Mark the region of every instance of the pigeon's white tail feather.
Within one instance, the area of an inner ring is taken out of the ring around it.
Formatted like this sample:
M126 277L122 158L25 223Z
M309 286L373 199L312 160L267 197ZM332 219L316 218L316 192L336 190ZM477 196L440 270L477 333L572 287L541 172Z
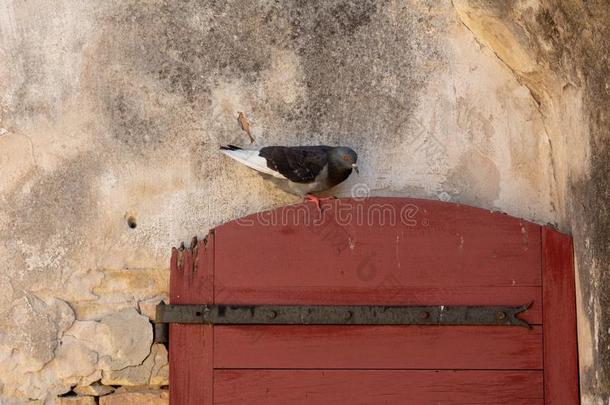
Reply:
M239 162L259 172L267 174L280 179L287 179L278 172L271 169L267 166L267 162L265 158L259 156L259 150L236 149L234 150L222 149L221 152L226 155Z

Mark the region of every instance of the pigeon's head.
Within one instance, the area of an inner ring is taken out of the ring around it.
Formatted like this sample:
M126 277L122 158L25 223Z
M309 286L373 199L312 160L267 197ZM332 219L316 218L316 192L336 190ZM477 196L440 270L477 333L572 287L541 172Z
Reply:
M340 168L344 170L354 170L358 173L357 159L358 157L355 151L348 147L339 146L332 149L329 154L329 159L333 162L333 166Z

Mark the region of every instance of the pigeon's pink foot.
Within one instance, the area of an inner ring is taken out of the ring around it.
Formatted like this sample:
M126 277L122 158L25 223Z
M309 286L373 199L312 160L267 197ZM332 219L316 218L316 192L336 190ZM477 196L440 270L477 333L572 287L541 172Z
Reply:
M320 213L322 212L321 203L323 201L332 200L337 198L333 196L327 197L318 197L313 195L307 194L304 198L305 201L309 201L315 203Z

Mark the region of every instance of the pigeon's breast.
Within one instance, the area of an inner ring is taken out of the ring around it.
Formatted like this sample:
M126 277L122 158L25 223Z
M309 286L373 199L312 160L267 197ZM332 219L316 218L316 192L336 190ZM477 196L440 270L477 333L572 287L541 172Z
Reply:
M326 182L328 187L329 188L333 187L341 183L347 179L352 173L352 169L343 167L337 168L329 164L330 169L327 172L326 178Z
M303 183L299 183L290 181L289 186L293 193L303 195L316 192L324 191L332 187L329 183L328 170L328 166L325 166L316 177L313 182Z

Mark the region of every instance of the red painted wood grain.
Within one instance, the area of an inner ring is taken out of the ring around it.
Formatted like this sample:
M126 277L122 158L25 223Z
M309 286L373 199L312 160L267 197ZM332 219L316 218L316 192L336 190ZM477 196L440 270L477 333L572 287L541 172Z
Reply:
M313 224L318 211L310 204L285 207L267 213L268 219L262 213L223 225L216 229L217 251L215 269L218 290L215 297L224 301L244 302L253 298L261 299L263 291L267 301L291 294L298 294L301 299L308 300L308 294L316 294L320 291L330 291L338 297L359 295L389 288L408 298L416 292L428 289L478 289L481 294L484 288L541 286L540 227L505 215L455 204L402 198L372 198L362 201L338 200L326 206L321 224ZM413 213L401 219L405 207Z
M170 324L169 333L169 375L170 401L172 405L180 405L213 404L213 327L205 325L183 324Z
M172 405L207 404L213 404L213 326L181 324L170 324L169 335L169 351L170 401ZM196 249L173 250L170 265L170 304L190 304L213 303L213 263L214 243L213 232L206 241L200 241Z
M547 404L560 404L570 405L579 403L578 362L576 320L575 287L572 242L570 237L548 228L542 228L543 275L544 284L543 293L544 364L545 400Z
M398 404L413 405L462 405L466 404L539 405L543 404L542 371L445 371L423 370L216 370L214 378L215 399L213 404L224 405L346 405L394 405Z
M459 327L435 326L221 326L214 327L214 368L249 368L342 369L542 369L542 327L536 327L531 330L523 328L488 326L465 326Z

